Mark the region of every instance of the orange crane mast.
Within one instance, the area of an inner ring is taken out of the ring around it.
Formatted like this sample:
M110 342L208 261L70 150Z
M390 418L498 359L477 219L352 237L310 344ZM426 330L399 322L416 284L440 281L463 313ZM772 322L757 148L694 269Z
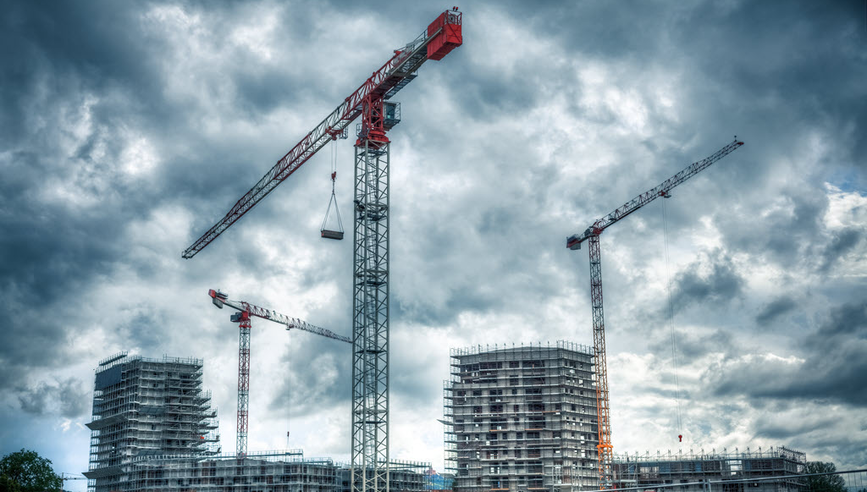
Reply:
M605 336L601 265L601 254L599 236L604 230L659 197L669 198L669 191L740 147L744 143L736 139L707 158L692 164L654 188L639 195L607 215L597 220L582 233L573 235L567 238L567 249L578 250L584 241L589 242L590 282L595 365L598 438L597 450L599 481L599 488L610 488L612 484L612 468L613 446L611 438L611 431Z
M239 344L238 399L236 435L236 456L243 459L247 453L248 420L249 414L250 346L251 317L256 317L285 325L287 330L298 329L351 344L353 339L335 333L327 329L312 325L302 320L284 315L272 310L259 307L244 301L229 300L227 295L217 290L212 289L208 291L213 304L222 310L224 305L234 308L238 312L231 315L230 320L239 324L240 332Z

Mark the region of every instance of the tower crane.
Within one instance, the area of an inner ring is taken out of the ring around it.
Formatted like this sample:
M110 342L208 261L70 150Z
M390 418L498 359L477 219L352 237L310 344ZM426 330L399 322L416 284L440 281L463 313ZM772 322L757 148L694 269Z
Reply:
M611 487L613 446L611 440L611 433L604 321L600 241L599 237L604 230L659 197L668 198L670 190L702 171L744 144L736 139L708 157L692 164L657 186L639 195L607 215L597 220L582 233L573 235L567 238L567 248L574 250L580 249L582 242L589 241L590 287L594 344L594 356L596 360L595 382L597 409L598 441L598 468L600 489Z
M259 307L244 301L229 300L226 294L212 288L209 292L213 304L222 310L224 304L238 311L230 316L232 322L239 323L240 332L239 347L238 396L236 438L236 456L241 459L247 455L248 414L250 371L250 341L251 317L256 317L285 325L287 330L297 329L352 344L352 339L335 333L327 329L312 325L302 320L284 315L272 310Z
M87 480L87 478L83 476L74 476L70 474L65 473L61 473L60 478L61 481L63 482L75 480Z
M351 451L351 486L353 491L378 492L389 488L388 388L389 320L389 190L390 142L385 133L400 121L400 105L389 100L417 76L418 69L428 60L440 60L462 43L462 13L455 7L442 13L415 39L403 47L394 51L394 55L285 155L243 196L233 205L227 214L183 252L182 258L192 258L244 215L337 135L341 134L357 118L362 118L356 129L354 195L352 414Z

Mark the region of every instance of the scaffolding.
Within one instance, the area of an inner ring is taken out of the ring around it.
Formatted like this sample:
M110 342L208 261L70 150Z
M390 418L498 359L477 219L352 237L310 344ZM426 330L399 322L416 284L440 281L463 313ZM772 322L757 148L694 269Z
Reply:
M696 453L691 450L687 452L646 454L623 454L614 456L614 481L618 488L640 487L651 488L656 485L683 484L678 490L684 492L705 490L708 483L723 481L723 492L802 492L806 488L803 479L792 476L805 473L806 453L780 446L754 451L724 450L718 453L715 449L707 454L703 449ZM779 476L778 480L768 479ZM748 481L755 478L754 484ZM732 480L731 484L724 483Z
M399 460L391 460L386 468L389 479L389 486L387 490L409 492L423 492L431 490L430 476L428 472L432 465L428 462L419 462ZM338 474L339 480L339 492L351 492L352 466L348 463L339 464ZM355 470L356 479L360 481L356 485L357 489L361 483L360 470ZM366 475L368 481L374 476L374 470L368 469ZM379 490L386 490L385 483L380 477Z
M504 491L518 492L535 491L561 492L596 489L599 483L596 467L598 441L592 347L559 340L555 345L503 346L477 346L451 350L451 378L444 383L444 400L445 446L447 471L454 474L454 490L459 492Z
M159 455L183 455L208 456L218 453L217 411L210 407L211 393L201 389L203 360L193 358L174 358L150 359L121 352L100 362L95 378L92 421L86 425L91 429L90 456L89 470L83 474L89 479L88 489L93 492L104 492L127 489L129 480L130 464L140 457Z
M210 393L201 389L203 360L175 358L148 359L123 352L100 361L95 380L93 420L87 425L92 431L90 469L84 474L89 480L88 491L93 492L163 492L350 492L352 467L348 464L336 464L329 458L305 458L301 449L227 454L219 454L216 414L210 407ZM385 491L387 479L391 490L403 492L424 492L432 489L429 476L430 463L393 460L378 469L387 471L380 478L379 488ZM356 465L356 479L368 482L378 476L372 468L362 475Z
M126 490L141 492L182 492L195 490L201 492L338 492L337 467L329 458L316 458L304 459L301 450L248 453L240 458L236 455L224 455L205 458L197 458L189 456L161 456L144 458L133 462Z

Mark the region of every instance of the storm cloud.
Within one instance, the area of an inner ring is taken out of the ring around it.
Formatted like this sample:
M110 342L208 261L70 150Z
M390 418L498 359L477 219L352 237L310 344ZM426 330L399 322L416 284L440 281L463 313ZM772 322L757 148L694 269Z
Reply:
M655 202L610 228L601 239L616 452L673 448L679 432L692 447L788 445L843 468L865 466L862 383L867 378L864 292L867 288L867 53L863 1L839 2L475 2L464 10L464 44L439 62L428 61L400 95L402 122L391 131L391 224L392 448L399 459L426 460L441 468L441 383L449 377L449 347L571 340L592 343L587 252L566 250L565 239L625 202L727 144L736 134L745 146L673 191L664 216ZM125 350L148 357L191 356L205 359L205 383L220 411L224 450L232 447L237 380L238 328L208 302L210 287L344 334L351 333L351 241L323 243L318 231L331 192L330 148L320 153L193 260L181 260L181 252L230 208L276 161L400 47L423 31L440 10L421 3L277 2L38 3L12 1L0 13L0 290L5 312L0 333L0 454L32 446L65 471L86 470L93 369L100 359ZM350 362L346 345L262 323L253 324L250 449L303 447L308 455L348 459ZM337 197L341 211L351 210L352 140L337 142ZM668 417L677 404L685 410L684 429L673 433ZM280 429L292 422L289 443Z

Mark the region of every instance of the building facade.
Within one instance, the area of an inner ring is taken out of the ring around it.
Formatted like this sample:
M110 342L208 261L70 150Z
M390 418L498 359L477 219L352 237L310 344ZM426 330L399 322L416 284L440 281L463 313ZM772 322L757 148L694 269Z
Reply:
M541 491L562 492L598 489L597 448L598 440L592 348L560 340L554 346L502 347L478 347L451 350L451 379L444 384L444 413L446 462L450 472L454 474L454 491L459 492L503 491L518 492Z
M167 455L207 456L218 452L217 414L210 406L210 393L202 390L202 360L177 358L149 359L138 356L130 357L124 352L101 361L96 371L92 421L86 425L91 429L90 460L89 471L83 474L89 479L89 489L98 492L128 489L132 462L148 456Z
M128 490L140 492L330 492L339 492L338 467L329 459L304 459L299 450L287 452L248 453L242 460L232 455L207 457L155 456L135 460L130 467Z
M806 490L804 478L791 476L804 473L806 462L805 453L781 447L755 451L711 453L688 454L624 455L615 456L613 467L616 488L638 487L644 490L655 490L655 486L664 485L672 487L660 489L675 492L706 492L708 488L725 492L802 492Z

